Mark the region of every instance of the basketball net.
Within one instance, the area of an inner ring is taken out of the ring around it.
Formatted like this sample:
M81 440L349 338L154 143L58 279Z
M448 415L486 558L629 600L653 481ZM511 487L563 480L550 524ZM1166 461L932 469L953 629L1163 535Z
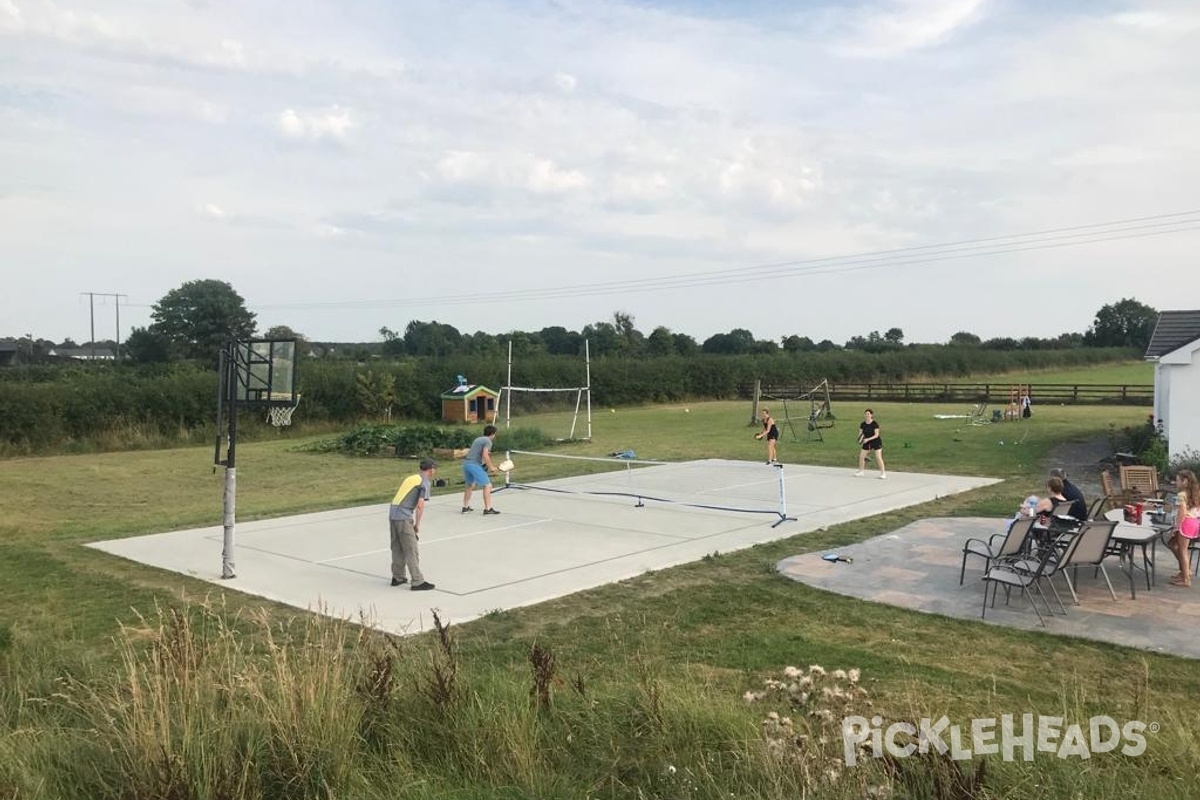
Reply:
M298 406L301 397L297 394L296 403L292 405L269 406L267 419L271 425L278 428L291 425L293 413Z

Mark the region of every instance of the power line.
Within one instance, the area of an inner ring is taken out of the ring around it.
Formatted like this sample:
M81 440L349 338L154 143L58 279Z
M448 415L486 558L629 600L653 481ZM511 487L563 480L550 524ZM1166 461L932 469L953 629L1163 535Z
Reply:
M921 245L848 255L815 258L656 277L539 288L411 298L355 301L327 301L258 305L263 309L298 309L313 310L350 308L367 309L433 305L450 306L502 301L512 302L565 298L583 295L603 295L661 291L699 286L714 286L772 277L793 277L845 273L864 270L915 266L962 258L984 257L1174 234L1200 230L1200 209L1014 234L971 239L939 244Z

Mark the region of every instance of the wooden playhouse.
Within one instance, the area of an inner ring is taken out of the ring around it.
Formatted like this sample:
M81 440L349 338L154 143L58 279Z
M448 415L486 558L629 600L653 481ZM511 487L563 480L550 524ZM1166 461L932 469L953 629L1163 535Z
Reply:
M493 422L497 419L500 392L481 385L473 385L463 383L441 394L442 410L442 420L450 422L464 422L468 423Z

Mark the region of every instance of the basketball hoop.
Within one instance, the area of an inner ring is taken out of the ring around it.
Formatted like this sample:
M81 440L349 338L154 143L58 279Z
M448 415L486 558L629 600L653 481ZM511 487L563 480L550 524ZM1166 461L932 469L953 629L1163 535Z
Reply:
M295 404L289 405L273 405L268 408L267 420L273 426L277 428L291 425L293 413L298 406L300 399L300 395L297 395Z

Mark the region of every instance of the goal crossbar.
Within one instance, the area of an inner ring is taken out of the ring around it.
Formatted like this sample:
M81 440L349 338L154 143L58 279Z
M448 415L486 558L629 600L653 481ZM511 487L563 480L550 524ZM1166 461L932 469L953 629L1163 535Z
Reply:
M503 386L501 390L532 392L573 392L586 391L588 387L577 387L545 388L531 387L509 386Z
M569 387L525 387L512 385L513 358L511 340L508 347L508 379L505 386L501 387L503 405L505 412L505 428L511 428L512 402L513 392L544 393L576 393L568 440L574 440L577 426L582 407L586 415L586 440L590 441L592 437L592 423L590 381L590 347L585 339L584 345L585 363L585 385Z

